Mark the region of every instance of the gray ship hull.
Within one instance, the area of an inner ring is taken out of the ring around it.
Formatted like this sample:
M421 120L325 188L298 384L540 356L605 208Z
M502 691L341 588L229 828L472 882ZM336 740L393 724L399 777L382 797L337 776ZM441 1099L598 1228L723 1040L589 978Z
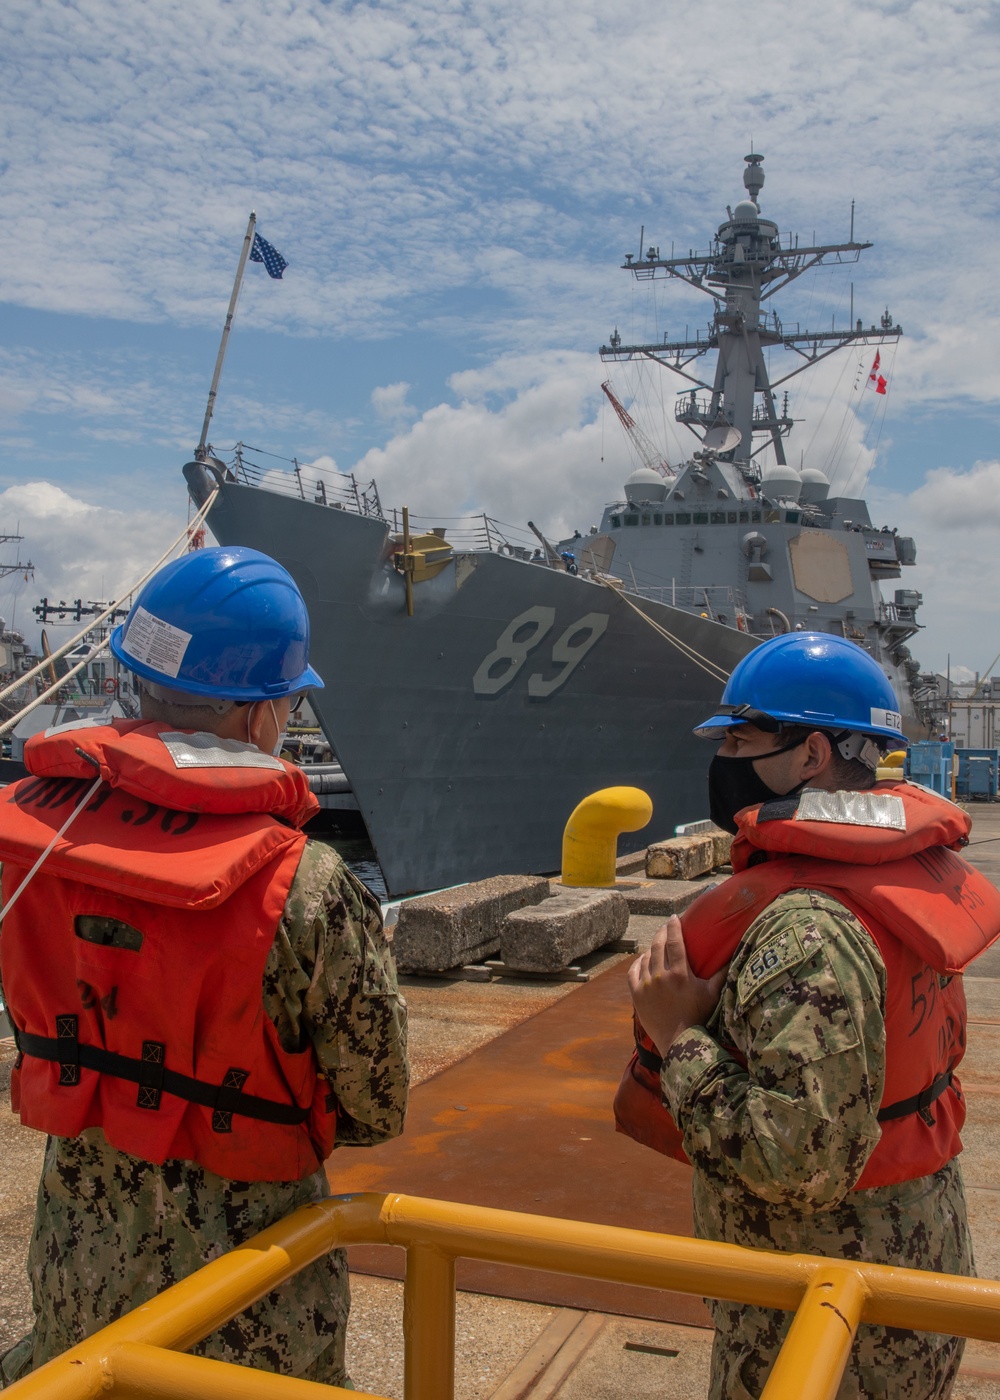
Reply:
M719 698L723 684L651 627L616 591L594 581L491 553L458 553L436 576L414 586L414 616L407 616L404 581L392 564L389 531L383 521L229 482L223 484L207 522L220 543L252 546L275 556L297 580L312 619L312 660L327 686L312 698L318 717L346 773L392 895L440 887L501 873L544 873L559 870L564 826L577 801L603 786L634 785L648 792L655 807L647 831L621 837L620 849L635 849L706 812L705 776L712 749L690 733ZM756 642L736 630L671 607L636 598L642 610L712 665L727 673ZM185 469L194 500L202 503L217 480L194 462Z

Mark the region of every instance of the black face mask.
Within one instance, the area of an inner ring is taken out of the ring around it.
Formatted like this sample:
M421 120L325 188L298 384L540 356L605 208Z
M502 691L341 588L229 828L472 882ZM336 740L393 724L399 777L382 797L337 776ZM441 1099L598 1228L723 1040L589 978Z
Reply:
M753 767L755 761L790 751L805 742L804 738L785 746L753 757L727 757L717 754L710 764L708 782L711 820L719 827L733 834L739 830L734 816L744 808L758 805L770 799L798 792L805 784L799 784L787 794L777 793L766 784Z

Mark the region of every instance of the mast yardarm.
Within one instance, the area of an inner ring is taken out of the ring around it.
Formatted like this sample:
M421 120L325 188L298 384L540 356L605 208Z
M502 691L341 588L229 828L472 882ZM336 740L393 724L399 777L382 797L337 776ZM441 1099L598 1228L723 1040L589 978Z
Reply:
M758 200L764 181L761 153L746 155L743 181L748 196L729 209L707 253L692 251L685 257L661 258L657 246L627 257L623 266L640 281L666 277L679 279L713 298L714 310L706 331L687 339L626 346L617 335L599 351L603 361L654 360L686 380L693 387L676 402L675 417L701 439L718 440L735 428L740 440L721 456L737 465L748 481L760 480L757 455L770 443L778 465L786 465L784 440L793 426L785 398L779 407L774 392L797 374L850 343L877 345L895 341L903 333L886 312L878 325L864 326L859 318L847 331L786 330L776 312L765 305L775 294L809 269L824 265L856 263L870 242L850 241L802 246L789 234L783 244L777 224L762 216ZM772 383L764 351L774 346L791 351L803 361ZM712 384L688 368L711 349L718 355Z

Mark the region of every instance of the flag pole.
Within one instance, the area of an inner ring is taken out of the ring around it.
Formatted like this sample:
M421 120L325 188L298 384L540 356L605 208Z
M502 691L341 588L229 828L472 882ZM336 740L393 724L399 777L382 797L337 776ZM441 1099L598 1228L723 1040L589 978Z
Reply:
M248 256L253 243L256 217L255 212L251 211L241 252L237 271L224 328L222 335L198 446L195 451L195 459L200 461L205 458L208 432L230 333Z

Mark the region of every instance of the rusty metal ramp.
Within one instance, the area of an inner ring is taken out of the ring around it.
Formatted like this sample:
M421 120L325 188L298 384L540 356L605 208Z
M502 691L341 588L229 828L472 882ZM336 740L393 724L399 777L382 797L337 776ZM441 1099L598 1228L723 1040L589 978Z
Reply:
M537 1014L417 1086L412 1093L404 1137L357 1154L338 1150L327 1166L334 1191L392 1191L570 1219L688 1235L692 1234L690 1168L658 1155L615 1132L611 1104L631 1046L631 1015L625 975L630 959L626 958ZM464 1290L573 1308L709 1326L708 1313L698 1298L465 1260L458 1262L457 1285ZM399 1278L403 1271L403 1252L388 1246L356 1246L349 1250L352 1271Z

